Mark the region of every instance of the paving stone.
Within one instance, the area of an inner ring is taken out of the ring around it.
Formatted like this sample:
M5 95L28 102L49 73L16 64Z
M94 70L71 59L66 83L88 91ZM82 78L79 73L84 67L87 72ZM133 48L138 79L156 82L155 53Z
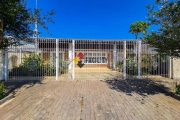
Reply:
M0 120L12 120L16 119L22 120L31 119L64 120L118 120L122 119L127 120L148 120L146 119L155 120L166 120L164 119L171 120L180 119L180 101L166 95L155 86L153 88L154 93L150 93L146 92L142 94L143 90L134 88L132 90L132 84L128 80L128 84L122 80L114 81L111 82L107 81L58 81L49 81L42 84L37 84L29 88L17 93L12 101L5 105L0 108ZM125 90L128 86L128 91Z

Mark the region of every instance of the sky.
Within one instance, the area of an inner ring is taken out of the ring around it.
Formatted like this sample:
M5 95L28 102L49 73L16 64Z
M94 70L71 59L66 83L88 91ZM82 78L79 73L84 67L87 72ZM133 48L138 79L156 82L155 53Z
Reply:
M147 21L146 18L148 11L146 7L147 3L153 5L155 0L38 0L38 8L42 9L44 13L53 9L57 12L52 18L56 24L46 23L52 36L46 31L39 26L38 29L41 33L38 37L47 38L63 38L86 39L135 39L135 35L129 33L130 24L136 21L142 20L143 21ZM27 8L34 8L36 4L36 0L27 0ZM149 30L154 30L150 26Z

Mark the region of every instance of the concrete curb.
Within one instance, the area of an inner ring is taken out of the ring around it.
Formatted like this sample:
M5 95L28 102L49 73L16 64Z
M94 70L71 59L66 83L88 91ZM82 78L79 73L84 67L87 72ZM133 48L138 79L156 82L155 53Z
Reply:
M12 93L9 94L9 95L4 98L0 100L0 105L1 105L10 100L13 98L14 98L14 94Z

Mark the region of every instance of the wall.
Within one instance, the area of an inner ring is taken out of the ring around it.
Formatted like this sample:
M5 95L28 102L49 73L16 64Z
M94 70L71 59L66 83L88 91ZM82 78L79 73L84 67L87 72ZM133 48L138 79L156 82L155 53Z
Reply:
M0 50L0 80L3 80L4 78L4 58L3 60L4 56L4 50Z
M174 58L172 61L172 71L173 79L178 80L180 80L180 59Z

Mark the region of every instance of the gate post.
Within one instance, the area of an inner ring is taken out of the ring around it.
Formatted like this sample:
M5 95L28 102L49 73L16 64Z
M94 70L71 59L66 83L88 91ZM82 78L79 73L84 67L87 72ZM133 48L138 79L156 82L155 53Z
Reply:
M139 41L138 50L138 79L142 78L141 77L141 41Z
M4 77L6 82L8 79L8 48L6 48L5 51L5 65L4 69L5 67L5 71L4 74L5 72Z
M75 61L74 63L75 55L75 42L76 41L72 40L72 52L73 58L73 62L72 66L73 64L72 69L72 80L74 80L75 76Z
M56 80L58 80L59 66L59 39L56 39Z
M117 69L116 68L117 55L117 48L115 43L113 46L113 70Z
M123 68L123 75L125 81L126 79L126 41L124 41L124 55Z
M68 68L69 70L72 69L72 61L73 63L72 58L72 43L69 43L68 46L68 59L69 63Z

